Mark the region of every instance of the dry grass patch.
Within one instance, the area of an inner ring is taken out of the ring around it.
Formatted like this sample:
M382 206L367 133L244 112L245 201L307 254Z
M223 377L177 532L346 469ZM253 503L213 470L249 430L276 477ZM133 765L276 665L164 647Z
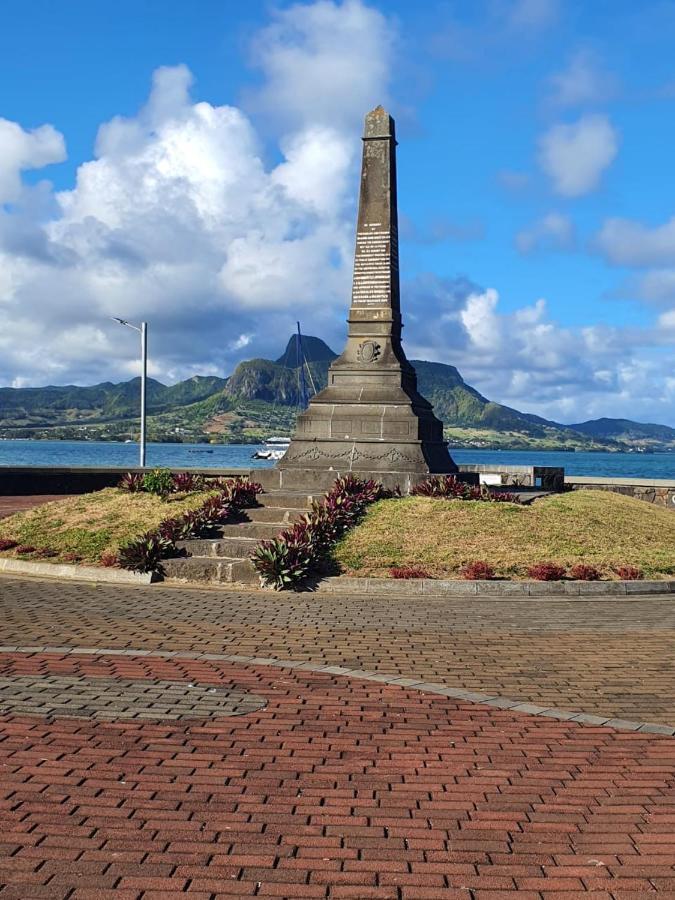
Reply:
M473 560L487 560L495 569L498 577L525 577L528 566L545 560L568 567L581 562L599 566L608 577L615 577L612 570L619 565L637 566L647 578L675 575L675 513L619 494L600 491L583 490L544 498L528 506L465 501L452 501L420 497L381 501L370 507L362 523L349 533L336 548L334 555L341 568L348 574L386 576L392 566L420 566L436 577L458 577L461 566Z
M121 546L145 531L156 528L163 520L200 506L209 493L205 492L171 495L165 500L148 493L131 494L115 488L108 488L97 492L58 500L15 515L0 521L0 537L15 540L19 545L54 551L53 562L67 561L75 557L84 562L96 564L104 554L115 553ZM9 550L4 555L30 559L31 555Z

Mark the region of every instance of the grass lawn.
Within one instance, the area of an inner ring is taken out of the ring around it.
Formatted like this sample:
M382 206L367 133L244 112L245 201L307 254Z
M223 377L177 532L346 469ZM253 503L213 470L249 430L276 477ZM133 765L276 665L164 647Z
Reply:
M49 561L79 561L96 564L104 553L117 551L121 545L145 531L155 528L162 520L179 515L202 504L209 492L170 495L165 501L150 493L128 493L115 488L108 489L55 501L22 513L0 520L0 538L8 538L18 541L20 545L56 551ZM10 550L3 552L3 556L31 559L33 555Z
M530 505L445 500L419 497L380 501L370 507L362 523L346 535L334 550L334 558L346 574L386 576L392 566L416 566L424 568L432 577L457 577L461 567L471 561L484 560L494 567L498 577L525 577L528 566L541 562L555 562L568 567L582 561L602 568L605 577L613 577L612 566L635 565L648 577L675 576L675 513L625 496L602 491L583 490L544 498Z

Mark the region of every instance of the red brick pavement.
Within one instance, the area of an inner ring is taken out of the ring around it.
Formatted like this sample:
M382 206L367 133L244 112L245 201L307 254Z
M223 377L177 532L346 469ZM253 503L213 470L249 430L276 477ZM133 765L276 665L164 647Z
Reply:
M56 500L64 499L65 495L21 495L19 496L0 496L0 519L47 503Z
M675 897L675 740L584 725L457 702L395 686L306 672L181 659L6 654L0 657L0 674L76 675L88 678L162 679L214 685L232 683L268 698L266 709L240 717L163 723L7 716L0 718L0 804L3 826L0 841L0 899L46 897L51 900L169 898L184 892L196 898L252 896L298 898L466 898L494 900L520 893L521 898L638 898L656 892Z

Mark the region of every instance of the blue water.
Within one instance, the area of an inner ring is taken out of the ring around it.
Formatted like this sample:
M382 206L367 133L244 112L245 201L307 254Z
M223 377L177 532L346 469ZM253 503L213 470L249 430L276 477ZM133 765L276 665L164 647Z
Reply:
M495 451L472 449L468 450L454 450L452 454L457 463L562 466L568 474L574 475L637 478L675 479L675 452L657 454L520 451ZM45 441L0 440L0 466L109 466L130 467L138 465L138 445L108 442ZM207 468L264 468L272 464L263 460L254 460L250 457L256 449L255 445L149 444L147 450L147 465L152 466Z

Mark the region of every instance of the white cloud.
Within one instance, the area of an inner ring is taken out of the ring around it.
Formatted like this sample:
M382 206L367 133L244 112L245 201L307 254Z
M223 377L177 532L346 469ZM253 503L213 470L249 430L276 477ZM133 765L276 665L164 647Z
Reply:
M595 245L608 262L617 265L637 267L652 266L667 266L675 264L675 216L662 225L652 228L632 220L620 218L611 218L606 220L595 239Z
M639 298L657 304L675 302L675 269L654 269L643 274L638 280L634 287Z
M566 215L556 212L550 212L527 228L522 230L516 234L515 243L518 250L525 254L540 250L548 251L553 250L567 250L573 247L575 242L575 229L572 220Z
M45 125L27 132L17 123L0 118L0 204L17 201L22 191L21 171L39 169L49 164L61 162L67 158L64 137L50 125Z
M561 422L574 422L602 416L634 417L667 422L675 420L675 397L665 384L671 368L667 355L655 349L655 330L623 329L600 324L576 328L565 327L551 319L545 299L507 311L500 309L500 297L496 289L483 289L464 278L442 280L428 274L404 285L404 295L417 314L405 316L410 326L405 352L412 358L428 359L456 365L466 381L490 399ZM675 320L666 313L659 327L673 329Z
M274 22L263 30L254 43L254 59L265 75L265 83L250 101L253 107L284 128L301 129L318 125L340 130L360 127L363 113L381 103L387 105L396 33L391 21L379 11L357 0L346 0L340 3L329 0L320 0L310 5L297 4L272 12Z
M550 128L539 140L539 163L543 171L551 178L554 191L564 196L575 197L588 193L597 187L603 173L616 157L618 150L618 134L606 115L595 114L582 116L578 121L568 124L558 124Z
M278 164L265 165L260 137L242 109L191 100L191 73L184 65L157 69L147 103L134 117L115 117L98 130L95 157L79 166L74 187L56 194L15 184L19 168L48 164L62 157L63 141L50 125L29 134L10 122L5 131L16 138L3 170L12 174L5 182L20 201L13 212L0 211L0 305L4 323L0 339L0 381L91 381L126 376L137 367L135 343L106 323L110 314L151 322L151 359L157 376L175 380L197 370L227 372L249 345L275 356L299 316L305 328L331 338L341 328L350 279L359 130L363 112L386 94L390 49L396 33L381 14L354 0L341 4L326 1L281 11L258 45L257 56L273 83L263 84L257 100L276 104L281 133Z
M570 107L592 105L605 102L610 98L615 90L615 81L611 75L602 69L596 55L586 48L577 51L570 60L566 68L550 77L550 103L560 107Z

